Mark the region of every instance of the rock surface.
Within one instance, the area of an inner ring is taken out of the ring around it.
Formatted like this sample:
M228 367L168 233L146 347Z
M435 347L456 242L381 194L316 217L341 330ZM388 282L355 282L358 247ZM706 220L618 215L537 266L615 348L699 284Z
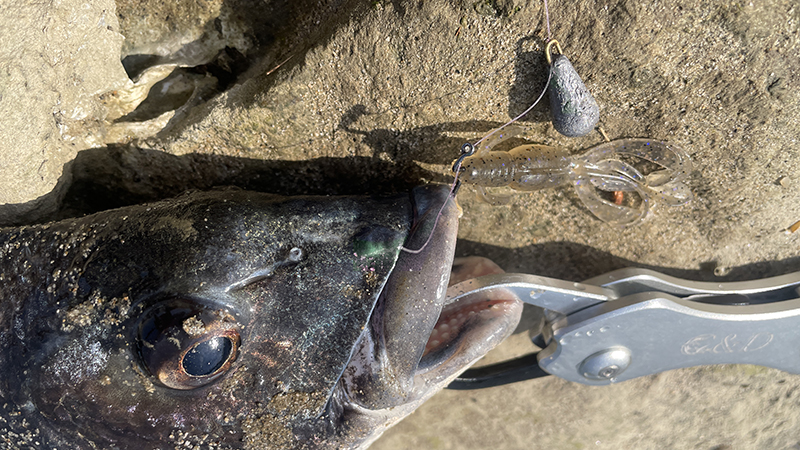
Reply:
M543 49L547 35L542 3L517 0L257 2L253 0L212 2L119 0L117 11L126 41L121 52L112 5L83 10L65 1L52 11L20 4L15 11L26 20L1 32L19 44L0 52L3 73L0 131L3 155L0 221L7 224L46 219L177 194L183 189L228 184L279 193L345 194L399 190L418 183L451 181L449 169L463 142L476 139L523 111L539 94L547 79ZM507 270L580 280L625 266L645 266L690 279L743 280L800 270L799 234L785 231L799 219L800 196L800 9L790 0L726 3L667 0L645 5L631 0L551 2L552 32L601 107L600 123L610 138L647 137L668 141L689 151L695 166L690 183L696 199L685 207L659 207L643 225L621 230L600 222L587 211L569 187L531 193L513 193L509 205L493 206L477 201L466 188L459 195L463 209L459 253L489 256ZM800 377L745 365L681 370L604 388L590 388L548 378L480 392L444 392L377 442L376 449L427 448L443 449L696 448L706 449L787 448L800 445L797 435ZM599 133L571 140L553 131L546 101L523 119L527 142L563 146L577 154L603 141ZM68 38L52 39L71 19L69 8L112 26L98 31L89 53ZM58 128L59 114L71 117L79 98L106 91L72 135L101 137L70 142ZM136 94L118 83L121 56L133 80L156 88ZM528 345L521 332L500 351L521 354ZM62 190L51 190L63 164L74 158ZM46 193L59 213L34 209L33 201ZM38 32L48 19L60 25ZM147 82L141 80L160 70L166 73Z
M22 204L40 198L51 192L61 176L64 165L74 159L78 151L90 146L103 145L103 137L98 133L97 124L105 119L105 113L96 95L130 83L120 62L119 51L123 39L121 35L113 1L107 0L88 3L68 0L49 3L13 1L3 3L0 30L0 40L4 43L0 49L0 147L4 161L0 168L0 204ZM53 203L35 202L27 206L19 205L12 213L21 214L33 208L55 208Z

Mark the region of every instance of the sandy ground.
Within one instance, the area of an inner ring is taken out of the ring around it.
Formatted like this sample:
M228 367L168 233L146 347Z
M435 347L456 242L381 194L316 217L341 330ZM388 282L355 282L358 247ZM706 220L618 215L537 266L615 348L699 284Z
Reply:
M0 129L15 132L29 109L58 121L26 152L26 170L11 171L0 182L0 224L40 221L174 195L186 189L228 184L283 194L340 194L390 192L427 182L449 182L449 167L465 140L473 140L526 109L547 80L542 46L547 35L541 2L516 0L407 2L391 1L256 2L251 0L147 2L119 0L115 20L103 19L113 38L94 44L100 53L119 48L131 79L119 85L119 66L107 63L106 93L82 84L80 65L38 90L80 99L89 115L53 115L56 100L28 95L0 97L4 117ZM601 123L611 139L648 136L684 147L695 163L689 184L696 198L686 207L658 207L644 224L622 230L602 223L589 214L570 186L533 193L513 193L509 205L493 206L477 201L468 188L459 195L463 211L458 254L489 256L508 271L532 273L578 281L624 266L650 267L675 276L701 280L744 280L799 270L798 234L784 231L798 220L800 109L800 9L790 0L745 3L678 0L652 1L551 1L552 31L601 106ZM562 449L583 448L800 449L797 376L753 366L723 366L679 370L605 387L591 387L548 378L474 392L443 391L374 445L375 449ZM546 103L524 118L526 142L562 146L577 154L603 141L598 132L575 140L558 135L549 122ZM525 353L530 345L523 331L505 343L496 358ZM26 60L6 52L1 67L23 67ZM5 162L19 159L8 138L1 148ZM82 55L65 39L63 54L81 61ZM42 148L62 156L60 174L48 152L35 153ZM14 83L24 83L26 71L10 71ZM31 174L47 159L49 175ZM36 184L24 200L16 187ZM68 13L48 20L74 20Z

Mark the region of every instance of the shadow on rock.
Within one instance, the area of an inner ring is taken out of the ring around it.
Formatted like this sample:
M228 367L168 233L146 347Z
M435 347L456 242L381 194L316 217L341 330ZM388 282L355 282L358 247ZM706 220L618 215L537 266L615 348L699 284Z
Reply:
M227 97L227 106L237 108L247 108L259 98L259 93L267 90L279 79L272 73L279 68L288 73L295 67L304 65L306 53L313 48L326 45L338 29L369 9L369 5L357 0L328 2L312 0L221 0L217 17L208 18L201 26L180 16L209 13L214 7L212 3L176 2L172 4L145 0L141 2L123 2L119 8L123 32L131 37L123 55L123 65L130 78L134 80L147 70L155 66L174 63L180 67L172 77L207 78L200 89L191 96L182 96L181 84L166 79L151 90L147 100L133 113L118 120L124 122L137 122L153 118L166 111L179 110L157 136L162 138L181 131L206 116L214 106L207 106L209 100L237 85L250 84L240 94ZM146 24L148 19L161 26L169 25L171 31L161 35L160 41L134 43L148 31L135 28L137 17ZM194 34L200 36L165 54L173 42Z
M496 122L474 121L445 123L422 127L402 132L384 129L361 131L350 127L363 113L363 108L355 107L342 120L340 130L364 136L364 142L373 149L373 157L327 157L301 161L275 161L206 154L171 155L160 151L139 148L133 145L118 145L81 151L74 160L64 166L63 174L53 191L28 203L0 205L0 226L12 226L45 222L89 214L103 210L168 198L190 189L208 189L219 186L230 186L282 195L364 195L396 193L427 182L452 183L451 175L424 169L418 163L449 165L458 157L465 139L451 136L446 133L473 133L476 137L502 124Z
M526 273L579 282L622 268L635 267L650 269L671 276L689 280L718 282L735 281L743 281L775 276L800 271L800 257L794 257L776 261L766 261L753 263L731 268L722 276L715 275L714 270L717 266L715 260L700 264L699 270L691 270L642 264L581 244L570 242L549 242L516 248L508 248L459 239L456 249L456 256L484 256L496 262L508 272Z
M403 191L424 183L422 179L448 181L413 164L398 165L375 158L357 157L333 158L327 157L304 161L271 161L204 154L172 155L157 151L128 146L113 146L79 152L75 160L65 166L64 175L51 193L34 201L39 206L25 216L14 213L24 205L0 205L0 225L5 226L39 223L83 215L114 208L172 197L191 189L209 189L219 186L235 186L245 189L282 195L336 195L385 194Z
M404 131L385 129L377 129L366 131L359 130L353 126L361 116L368 115L363 105L356 105L343 115L338 128L349 133L363 136L363 142L372 149L375 158L385 157L404 164L416 161L420 163L450 165L458 158L463 144L468 141L474 142L494 129L504 124L500 122L475 120L435 124ZM523 138L513 138L497 148L508 149L516 145L533 143ZM447 134L458 133L465 137L455 137Z
M515 65L515 80L509 92L509 100L508 113L510 117L516 117L528 109L542 94L548 80L549 66L543 51L526 51L529 42L533 42L537 48L545 48L545 42L537 36L528 36L517 41ZM518 120L522 122L546 122L551 120L548 95L543 95L538 104L529 112Z

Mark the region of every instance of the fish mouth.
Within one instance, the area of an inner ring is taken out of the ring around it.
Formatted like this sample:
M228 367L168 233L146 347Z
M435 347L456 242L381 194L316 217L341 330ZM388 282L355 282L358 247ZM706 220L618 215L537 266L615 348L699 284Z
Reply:
M519 323L523 304L511 292L504 295L494 297L464 296L455 301L448 295L425 345L425 349L419 365L419 372L437 371L440 377L444 376L449 382L510 336ZM501 268L488 259L480 257L455 258L449 285L454 285L471 278L504 272Z
M487 327L490 323L496 326L496 322L509 321L508 325L514 322L512 317L520 310L521 302L510 293L505 298L497 298L474 296L463 296L455 301L448 292L447 298L425 346L424 358L429 354L452 346L453 341L465 340L469 333L474 332L474 328ZM504 272L499 266L490 260L480 257L454 258L449 286L451 286L472 278Z
M410 233L376 302L368 327L364 330L341 380L344 391L352 403L370 411L392 411L396 421L412 411L428 398L445 387L460 374L512 333L519 321L523 303L512 297L507 298L461 299L448 298L447 289L453 272L453 281L485 274L486 268L460 259L454 268L454 256L460 210L446 187L418 187L412 193L414 219ZM490 270L500 270L492 264Z
M411 303L417 316L411 316L409 307L404 311L406 320L417 322L418 338L407 351L418 357L415 374L437 380L437 384L453 379L510 335L517 326L522 310L522 302L510 294L504 297L482 297L468 296L455 300L447 296L447 286L475 277L504 272L497 265L485 258L454 258L455 243L457 235L457 222L461 212L446 188L414 190L415 222L406 247L416 249L425 241L428 245L418 254L402 252L395 270L401 283L405 273L411 272L410 282L419 287L402 291L393 303ZM388 283L395 282L395 271ZM398 336L385 336L389 339Z

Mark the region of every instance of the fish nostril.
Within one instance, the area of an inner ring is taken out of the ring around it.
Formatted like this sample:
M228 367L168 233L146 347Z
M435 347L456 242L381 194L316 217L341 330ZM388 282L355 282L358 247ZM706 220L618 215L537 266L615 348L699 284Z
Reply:
M288 261L293 262L298 262L302 260L303 259L305 255L302 249L298 247L295 247L290 250L289 254Z

